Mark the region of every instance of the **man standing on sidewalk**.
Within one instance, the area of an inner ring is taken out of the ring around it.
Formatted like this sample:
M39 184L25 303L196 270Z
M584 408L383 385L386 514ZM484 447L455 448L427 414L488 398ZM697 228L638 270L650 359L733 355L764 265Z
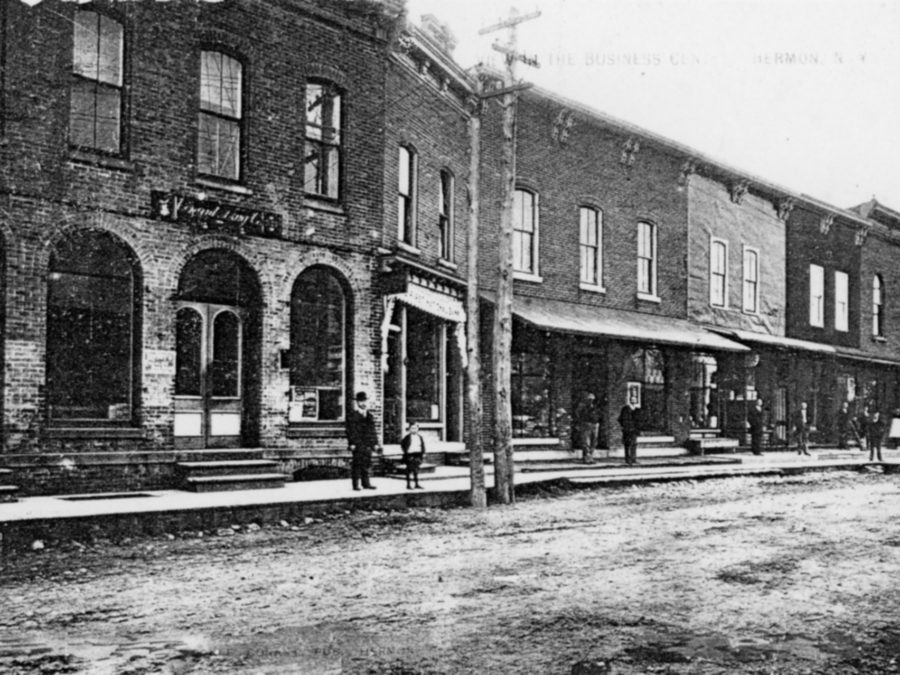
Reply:
M636 396L632 393L629 397L628 402L622 409L618 418L618 421L621 427L625 454L625 462L629 465L637 464L636 454L639 422L638 418L640 409L637 405Z
M757 398L748 413L748 422L751 440L751 450L754 455L762 455L762 445L764 429L764 415L762 399Z
M800 403L800 409L794 414L793 427L797 442L797 450L798 454L810 456L808 451L809 443L809 434L811 430L811 426L810 417L807 408L807 403L804 401Z
M376 489L370 482L369 474L372 462L372 455L378 447L377 429L371 411L367 410L367 396L365 392L358 392L355 397L356 407L348 414L346 422L346 432L349 448L352 455L351 470L351 477L353 490L360 490L360 483L364 489Z
M574 418L577 437L583 454L583 461L587 464L592 464L594 460L593 454L597 444L599 428L599 413L594 394L590 392L585 392L574 411Z

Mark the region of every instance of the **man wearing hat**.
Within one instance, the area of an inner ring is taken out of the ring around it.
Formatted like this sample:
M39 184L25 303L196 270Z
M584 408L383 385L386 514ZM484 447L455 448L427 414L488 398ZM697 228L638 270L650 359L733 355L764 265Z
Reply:
M355 408L347 415L346 426L346 432L349 448L352 454L351 473L352 486L354 490L366 489L376 489L370 482L369 472L372 464L372 455L378 446L378 440L375 422L371 412L367 408L367 396L365 392L358 392L355 397Z

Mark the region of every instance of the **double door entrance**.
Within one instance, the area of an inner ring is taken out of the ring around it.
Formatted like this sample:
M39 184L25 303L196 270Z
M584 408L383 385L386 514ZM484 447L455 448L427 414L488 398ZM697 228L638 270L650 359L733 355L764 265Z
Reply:
M176 314L176 358L174 439L176 448L224 448L241 446L243 433L244 383L243 378L244 329L245 319L243 309L234 306L194 302L180 302Z

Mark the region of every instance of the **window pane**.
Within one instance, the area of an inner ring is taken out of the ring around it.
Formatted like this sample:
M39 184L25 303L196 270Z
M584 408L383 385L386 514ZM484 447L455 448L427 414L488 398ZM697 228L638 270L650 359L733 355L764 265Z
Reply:
M238 119L241 115L241 97L242 75L240 62L220 52L202 51L201 56L201 109Z
M98 60L98 21L99 15L93 12L83 11L76 11L74 19L73 50L73 73L92 79L97 79L99 67Z
M835 272L835 329L842 331L848 330L849 314L848 299L849 301L848 275L843 272Z
M51 418L56 419L84 419L126 421L131 419L133 286L131 265L124 251L108 237L76 235L60 244L52 257L48 282L47 361L47 392Z
M212 361L210 365L211 373L211 395L218 397L236 397L240 395L240 358L241 328L239 316L229 311L223 311L216 316L213 323Z
M406 148L401 146L399 149L398 178L398 189L401 195L409 195L411 190L410 180L411 176L410 166L411 162L411 157L410 153Z
M100 29L99 52L97 59L97 79L101 82L118 87L122 85L123 35L123 28L119 23L104 15L100 15Z
M95 84L85 81L76 81L73 85L70 101L70 142L75 145L83 147L94 147Z
M120 147L120 121L121 109L120 90L106 87L98 87L96 105L96 137L94 147L112 153L117 152Z
M202 350L202 318L198 312L192 309L185 308L178 311L176 318L176 366L175 395L196 396L201 396Z
M318 420L343 419L345 355L345 303L343 291L339 282L333 274L323 269L312 269L302 274L295 284L292 295L291 318L291 361L290 382L292 386L315 391L318 402Z

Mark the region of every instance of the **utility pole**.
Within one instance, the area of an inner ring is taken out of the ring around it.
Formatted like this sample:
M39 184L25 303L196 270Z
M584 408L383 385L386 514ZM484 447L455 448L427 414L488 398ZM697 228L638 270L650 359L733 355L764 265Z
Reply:
M499 262L496 302L493 329L493 365L495 442L494 447L494 484L498 503L509 504L515 502L511 398L511 360L513 281L513 204L516 175L516 110L518 89L515 77L515 64L520 60L537 66L536 59L526 59L517 52L517 28L519 24L540 16L540 12L521 15L512 7L509 18L479 31L479 35L505 29L509 31L506 45L493 44L494 49L505 54L506 67L502 89L491 95L502 95L503 122L502 183L502 205L498 240Z
M480 195L480 172L481 84L479 79L476 83L476 99L469 119L470 165L468 191L469 224L467 235L467 295L466 302L467 324L467 406L470 421L467 425L470 437L469 455L470 471L470 505L483 510L487 505L482 441L483 417L480 352L480 325L478 279L478 254Z

